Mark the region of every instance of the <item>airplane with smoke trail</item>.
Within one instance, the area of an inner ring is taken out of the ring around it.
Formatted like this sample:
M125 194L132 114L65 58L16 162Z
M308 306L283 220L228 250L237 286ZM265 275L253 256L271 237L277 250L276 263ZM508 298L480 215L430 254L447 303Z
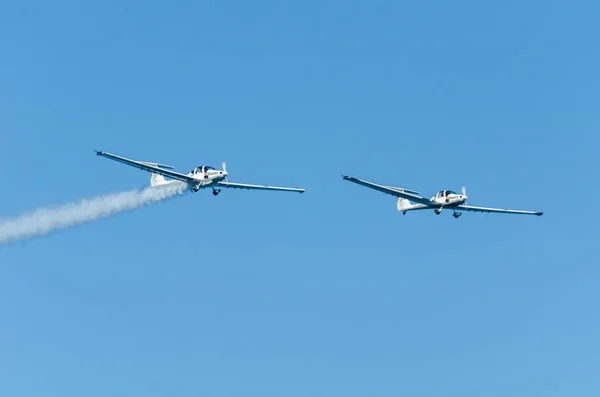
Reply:
M117 155L101 151L95 151L97 155L146 171L150 173L150 183L152 187L168 185L173 183L182 182L186 183L190 189L194 192L204 188L212 188L213 195L218 195L222 188L282 191L296 192L303 193L306 189L297 188L270 186L228 182L228 174L225 161L222 162L222 169L218 170L208 165L204 165L196 167L190 172L185 174L173 171L174 167L157 163L133 160ZM165 177L171 178L167 181Z
M511 214L532 215L541 216L544 212L521 210L517 210L486 207L472 206L467 204L468 197L466 193L466 187L463 186L460 194L450 190L444 190L437 192L434 196L429 199L421 196L419 192L403 188L382 185L349 176L342 175L343 179L371 189L395 196L397 197L397 209L405 215L409 211L433 209L438 216L444 208L452 211L454 217L457 218L461 215L461 211L488 213L498 213Z

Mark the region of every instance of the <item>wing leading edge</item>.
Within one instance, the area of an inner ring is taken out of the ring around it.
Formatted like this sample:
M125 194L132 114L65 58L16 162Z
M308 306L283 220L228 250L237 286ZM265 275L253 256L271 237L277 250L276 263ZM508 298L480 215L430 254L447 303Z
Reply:
M475 212L490 213L501 213L516 214L531 215L542 216L543 212L530 211L522 210L515 210L495 208L483 207L474 206L466 205L460 205L455 208L462 210Z
M256 190L264 190L287 191L304 193L306 189L298 188L280 187L274 186L270 186L249 184L237 183L225 181L221 181L216 184L218 185L227 188L239 189Z
M133 160L124 157L101 151L96 151L97 155L140 169L146 171L158 174L189 183L195 181L193 178L187 175L176 172L164 168L172 168L172 167L159 164L155 163L151 163Z
M342 175L343 179L378 191L398 197L404 198L427 206L432 206L433 203L428 199L418 195L418 192L407 189L394 187L390 187L377 184L367 181L348 176Z

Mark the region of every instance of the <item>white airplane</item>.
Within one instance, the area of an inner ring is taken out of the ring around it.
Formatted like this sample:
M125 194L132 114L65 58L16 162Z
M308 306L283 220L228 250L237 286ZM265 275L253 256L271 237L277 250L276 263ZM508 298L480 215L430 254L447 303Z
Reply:
M471 206L467 204L467 200L466 187L462 187L462 194L458 194L450 190L439 191L436 195L428 199L419 195L421 193L408 189L381 185L351 177L342 175L343 179L376 190L392 195L397 197L397 209L405 215L409 211L418 210L433 209L435 213L439 215L445 207L446 208L453 211L453 217L458 218L461 214L460 210L478 212L520 214L533 215L542 216L542 212L494 208ZM412 200L416 204L411 203Z
M215 196L224 188L286 191L303 193L306 189L236 183L228 181L226 167L226 163L222 161L222 170L218 170L211 166L205 165L194 168L191 172L187 174L171 171L174 167L161 164L132 160L116 155L101 151L95 151L98 156L102 156L128 165L150 173L150 183L152 187L165 185L179 181L187 183L192 191L196 192L200 189L205 188L211 188ZM165 176L172 179L166 181Z

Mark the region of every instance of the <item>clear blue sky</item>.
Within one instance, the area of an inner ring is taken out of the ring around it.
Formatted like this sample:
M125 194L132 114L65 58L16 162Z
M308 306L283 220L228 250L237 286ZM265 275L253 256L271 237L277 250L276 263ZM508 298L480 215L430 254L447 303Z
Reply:
M479 1L398 2L300 1L139 2L8 1L0 5L0 217L10 217L31 209L148 185L148 174L93 155L95 149L173 165L186 172L196 165L227 162L231 181L306 187L305 195L273 192L224 191L216 198L207 190L0 249L0 395L8 397L70 396L400 396L595 396L600 394L600 349L598 231L597 226L600 39L599 2L507 1L487 5ZM419 212L401 216L392 197L341 180L341 173L416 190L429 196L439 189L467 186L471 204L545 211L542 217L465 214L457 221L448 213Z

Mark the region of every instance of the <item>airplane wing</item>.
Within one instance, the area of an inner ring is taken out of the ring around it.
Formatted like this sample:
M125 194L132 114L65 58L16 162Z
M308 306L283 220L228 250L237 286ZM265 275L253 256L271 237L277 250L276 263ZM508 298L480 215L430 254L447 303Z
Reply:
M527 211L521 210L515 210L495 208L480 207L467 205L460 205L455 208L462 210L476 212L499 213L519 214L530 215L534 215L541 216L544 212Z
M401 188L391 187L380 185L370 182L352 177L342 175L343 179L378 191L398 197L400 197L419 203L424 204L428 206L433 205L429 199L419 196L417 192L410 190Z
M297 192L301 193L305 192L305 189L297 188L280 187L248 184L237 183L224 181L221 181L216 184L222 186L226 188L254 190L265 190L286 191Z
M116 155L105 152L100 151L96 151L96 155L105 157L142 170L162 175L185 182L194 182L195 180L190 176L166 169L167 168L172 168L172 167L155 163L143 162L129 159Z

